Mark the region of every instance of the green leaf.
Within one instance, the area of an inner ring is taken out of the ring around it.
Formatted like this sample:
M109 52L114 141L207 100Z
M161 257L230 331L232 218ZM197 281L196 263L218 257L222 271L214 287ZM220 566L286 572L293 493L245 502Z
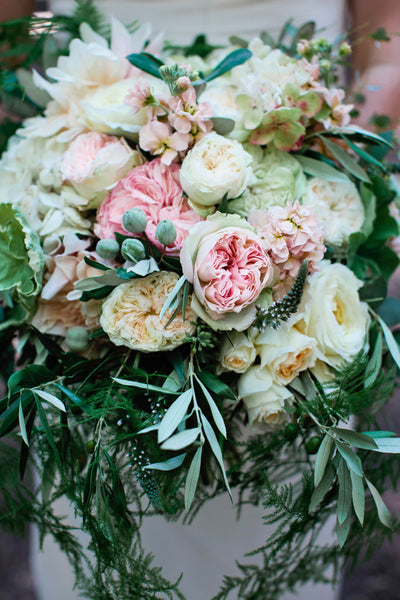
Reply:
M21 481L23 480L24 476L29 455L30 448L23 442L21 442L21 447L19 463L19 472ZM27 435L28 441L30 438L33 427L36 415L36 406L32 404L29 414L26 426Z
M382 524L389 528L392 528L392 519L390 514L380 494L374 485L366 478L366 482L370 491L374 501L377 509L378 517Z
M179 292L184 285L186 280L184 275L182 275L179 279L170 293L166 299L161 310L159 318L161 320L165 314L177 297Z
M353 450L347 446L336 440L335 442L337 449L346 462L346 463L350 470L354 471L357 475L362 476L363 474L361 461L357 454Z
M96 482L98 467L98 450L96 450L91 459L88 467L84 484L83 496L83 500L84 510L88 510L96 487Z
M112 268L92 259L87 256L85 256L84 259L85 263L92 267L96 268L96 269L104 271L107 271Z
M201 463L202 451L203 447L201 445L196 451L188 471L186 479L185 488L185 508L187 512L189 510L193 500L199 477Z
M343 128L334 128L328 132L330 133L349 136L350 135L355 137L357 141L371 142L373 143L382 144L392 148L392 144L383 137L373 132L363 129L357 125L353 124Z
M158 424L154 424L138 431L137 434L141 434L148 433L152 431L156 431L159 429L160 425L160 423L156 423Z
M93 414L92 408L87 404L75 393L63 385L55 382L55 386L62 392L77 406L83 411L89 414Z
M150 392L159 392L165 395L177 395L180 393L164 389L161 387L145 383L128 380L117 378L112 378L115 382L123 386L134 387L141 389L144 389Z
M35 399L39 417L43 428L46 435L47 439L57 458L59 461L59 455L57 447L45 412L39 399L36 397Z
M182 421L186 414L193 397L193 389L191 388L184 392L171 404L161 421L158 431L158 443L161 443L167 439L175 430Z
M223 117L212 117L213 126L213 130L220 135L226 136L234 129L235 123L234 119Z
M365 214L364 221L361 230L367 239L371 234L373 232L376 218L376 198L374 194L370 188L366 185L362 183L360 191L362 201L364 206Z
M341 438L341 439L355 447L369 450L373 450L377 448L377 446L373 439L369 437L357 432L350 429L332 427L331 431Z
M376 380L380 372L381 367L382 363L382 356L383 340L381 331L379 331L374 348L372 355L365 369L364 388L367 388L373 384Z
M343 459L340 460L337 472L338 476L339 491L338 492L337 518L339 525L342 525L349 515L351 510L352 498L352 483L349 470L347 467L346 463Z
M313 493L311 497L309 508L309 512L312 512L319 504L324 498L330 489L336 476L336 472L332 465L328 464L326 468L322 479L318 486L315 488Z
M236 66L242 64L252 57L252 53L249 49L242 48L233 51L221 61L205 79L208 82L220 76L229 71Z
M348 183L349 179L346 175L333 167L322 161L317 160L312 158L301 155L295 155L295 157L300 163L302 167L304 172L314 177L319 177L328 181L337 182L344 182Z
M325 472L326 467L330 458L331 458L333 445L333 441L332 437L328 434L326 434L321 443L317 453L314 468L314 486L317 487L320 483L322 479Z
M365 512L365 494L363 482L363 478L357 475L352 471L350 471L351 480L352 486L352 500L355 513L361 525L363 525Z
M212 391L223 399L230 399L236 401L237 398L229 387L213 374L202 370L197 374L199 378L208 389Z
M18 422L19 408L20 401L22 401L23 409L25 411L31 406L34 401L33 395L28 391L24 391L21 396L21 400L16 400L1 414L0 419L0 437L1 437L9 433L16 426Z
M20 399L19 406L19 414L18 412L19 418L19 422L21 433L22 438L27 447L28 445L29 447L29 442L26 427L23 409L22 402Z
M400 353L399 348L396 341L393 336L392 332L386 324L378 314L377 316L378 320L383 333L390 353L393 359L397 365L400 370Z
M224 437L226 438L226 429L224 421L222 416L214 400L208 390L197 376L195 376L199 384L208 403L215 423L217 427Z
M146 53L133 53L126 57L129 62L133 65L141 70L150 74L159 79L163 79L160 74L159 69L160 68L159 61L150 55Z
M204 430L205 435L210 445L211 449L213 453L216 458L221 470L227 490L232 500L232 496L228 480L226 474L224 465L223 460L222 452L217 440L215 433L209 422L203 413L201 413L201 418Z
M362 167L352 158L349 155L344 149L336 144L326 137L320 136L323 142L337 160L337 161L343 165L345 169L349 171L352 175L358 179L367 183L370 183L370 179Z
M52 394L49 393L42 390L38 390L36 389L31 391L35 392L33 393L43 399L45 401L51 404L55 407L64 412L66 412L65 406L64 405L62 401Z
M400 324L400 299L395 297L391 297L387 296L377 310L379 315L389 327L393 327Z
M164 450L179 450L193 444L199 435L201 431L200 426L195 428L187 429L180 432L168 438L160 447Z
M146 465L142 468L146 469L151 469L155 470L168 471L173 470L177 468L182 465L186 456L186 452L182 454L178 455L167 460L162 462L154 463Z
M349 138L342 134L340 136L352 150L366 162L369 162L379 167L380 168L382 168L382 163L360 147L353 143Z
M349 513L345 521L341 524L337 524L336 532L339 545L342 549L348 537L350 531L351 521L351 513Z
M392 454L396 454L400 453L400 438L396 437L384 437L380 438L376 438L376 446L375 450L380 452Z
M369 436L375 439L390 437L396 437L396 433L388 431L384 431L378 430L380 431L367 431L363 432L364 435Z

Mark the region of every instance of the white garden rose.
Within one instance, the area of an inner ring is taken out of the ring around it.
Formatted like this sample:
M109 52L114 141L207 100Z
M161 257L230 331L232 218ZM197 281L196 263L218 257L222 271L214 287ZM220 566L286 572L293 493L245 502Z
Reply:
M281 426L287 421L287 413L284 406L292 405L294 398L290 391L284 386L275 381L271 372L267 368L259 366L252 366L247 372L240 376L238 383L238 396L243 400L248 416L250 425L255 429L261 431Z
M193 333L195 316L188 304L185 322L182 321L181 313L166 327L169 316L169 312L160 320L159 316L165 301L177 283L178 275L172 272L160 271L117 286L103 303L100 324L111 340L117 346L121 345L144 352L171 350L182 344L187 334Z
M368 329L370 320L366 303L360 301L358 290L362 284L356 277L350 269L340 263L332 264L328 261L321 261L320 266L320 271L314 273L308 280L297 316L299 320L297 327L301 328L304 334L316 339L319 357L330 366L339 367L345 361L350 362L366 346Z
M315 339L303 334L288 322L282 322L278 329L268 329L258 335L254 340L257 352L260 356L260 363L262 367L267 367L272 373L275 381L286 386L301 372L313 366L317 360L316 349L317 343Z
M320 223L324 230L325 242L334 246L341 246L347 243L350 234L359 231L362 227L365 216L364 205L356 187L352 182L331 182L317 177L309 180L306 185L302 202L303 204L311 207L318 216Z
M180 173L180 180L183 189L191 201L202 206L210 206L218 204L226 194L228 199L237 197L243 192L252 178L251 157L244 149L240 143L234 140L230 140L213 132L202 138L188 153L183 161Z
M220 366L223 371L232 371L238 373L244 373L254 363L256 356L256 350L250 338L250 336L240 332L227 332L223 342L220 348L219 355Z

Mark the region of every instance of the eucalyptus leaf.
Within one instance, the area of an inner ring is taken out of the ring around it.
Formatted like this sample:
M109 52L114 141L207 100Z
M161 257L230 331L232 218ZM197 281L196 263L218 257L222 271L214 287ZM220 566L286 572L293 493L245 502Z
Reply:
M210 446L213 453L216 458L221 470L224 479L225 485L230 496L232 501L232 496L228 480L226 474L224 465L223 460L222 452L213 429L209 422L203 413L201 413L201 418L205 434Z
M236 122L232 119L224 117L212 117L213 126L213 130L220 135L225 136L229 134L233 130Z
M166 471L174 470L175 469L182 465L186 456L186 452L182 454L178 455L167 460L162 462L154 463L146 465L142 468L147 469Z
M370 183L370 179L362 167L340 146L333 142L327 138L321 136L325 145L330 151L337 160L337 161L343 165L346 170L358 179L367 183Z
M386 341L389 350L391 354L393 359L397 365L400 370L400 353L398 345L390 329L389 328L379 315L377 315L378 320Z
M324 498L330 489L336 476L336 472L332 465L328 464L326 468L322 479L318 486L314 490L313 494L312 494L309 506L309 512L311 512L316 509L316 508Z
M199 435L201 431L201 427L195 427L197 428L186 429L168 438L160 447L164 450L179 450L193 444Z
M352 500L355 513L361 525L363 525L364 521L365 509L365 494L363 482L363 478L357 475L352 471L350 471L350 474L352 486Z
M349 182L349 178L343 173L331 166L322 161L317 160L313 158L308 157L301 155L295 155L295 157L302 167L304 172L314 177L319 177L328 181L337 182Z
M380 494L374 485L366 478L366 482L375 503L377 509L378 517L382 524L389 528L392 528L392 519L390 514Z
M159 62L148 54L134 53L126 57L129 62L133 65L141 70L150 74L159 79L162 79L159 69Z
M189 406L193 397L193 389L191 388L184 392L171 404L161 421L158 431L158 442L161 443L165 441L175 430L182 421L186 414Z
M356 447L369 450L373 450L377 448L377 446L373 439L369 437L357 432L350 429L332 427L331 431L341 438L341 439L350 444Z
M361 461L357 454L350 448L344 444L343 444L336 440L336 446L339 452L346 462L349 469L353 471L360 476L364 475L363 474Z
M185 490L185 508L187 511L189 510L193 500L199 477L201 463L202 451L203 447L201 445L196 451L190 466L186 477Z
M134 387L141 389L144 389L150 392L160 392L166 395L173 395L175 396L179 394L179 392L174 392L163 388L159 386L152 385L150 384L117 378L112 378L115 382L123 386Z
M344 459L340 460L337 472L338 476L339 491L338 492L337 518L339 525L342 525L349 515L351 510L352 500L352 483L349 470Z
M222 416L214 400L209 392L200 379L196 375L196 379L198 382L209 405L214 421L217 427L224 437L226 438L226 427Z
M314 486L317 487L320 483L322 479L325 472L326 467L330 458L332 454L333 442L332 436L326 434L321 443L317 453L314 468Z
M32 390L36 396L37 395L45 401L51 404L55 407L64 412L66 412L66 411L64 403L55 396L54 395L44 391L35 389L36 390Z
M208 82L220 76L229 71L236 66L242 64L252 57L252 53L249 49L242 48L233 51L221 61L205 79Z

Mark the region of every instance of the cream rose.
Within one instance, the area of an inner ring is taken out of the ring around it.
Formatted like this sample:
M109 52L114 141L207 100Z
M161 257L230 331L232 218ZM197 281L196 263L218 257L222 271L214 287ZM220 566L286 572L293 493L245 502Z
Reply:
M247 221L236 215L225 215L218 213L196 224L190 232L183 245L180 256L183 272L187 280L194 284L194 292L192 304L193 311L215 329L243 331L249 327L254 319L256 310L254 303L261 291L272 283L273 271L270 259L263 247L262 242Z
M238 387L239 398L243 400L248 416L251 427L261 431L277 427L283 424L287 421L287 413L285 409L285 405L292 405L294 398L286 387L275 382L271 373L267 368L259 366L253 366L244 374L239 378Z
M172 272L160 271L139 279L135 279L116 287L103 303L100 323L112 342L117 346L121 345L144 352L171 350L182 344L187 333L193 333L194 327L191 323L196 319L191 309L187 307L185 323L183 323L181 314L176 317L169 326L165 327L169 317L168 313L160 320L159 316L166 299L173 289L178 279L178 275Z
M350 234L361 230L365 215L364 205L355 185L350 182L332 182L319 178L312 178L307 183L302 202L305 205L310 206L317 215L324 230L324 238L326 242L335 246L341 246L346 243Z
M242 333L233 331L232 333L227 333L219 351L219 357L220 367L222 371L233 371L237 373L245 373L255 360L256 356L256 350L249 336Z
M228 198L235 198L243 192L252 178L251 161L251 156L245 151L240 143L234 140L230 140L215 133L210 133L201 139L188 153L183 161L180 173L181 186L192 202L204 206L211 206L219 203L226 194Z
M278 329L268 329L258 335L254 341L257 352L260 356L261 366L266 367L272 372L275 381L283 385L287 385L302 371L314 366L317 358L316 353L316 340L303 334L288 323L281 323Z
M362 284L346 266L338 263L332 264L328 261L321 261L320 266L320 271L315 273L309 278L297 316L299 320L297 325L304 333L317 341L317 348L323 361L334 367L340 366L345 361L351 361L365 346L367 342L367 334L370 321L367 304L360 301L358 290Z

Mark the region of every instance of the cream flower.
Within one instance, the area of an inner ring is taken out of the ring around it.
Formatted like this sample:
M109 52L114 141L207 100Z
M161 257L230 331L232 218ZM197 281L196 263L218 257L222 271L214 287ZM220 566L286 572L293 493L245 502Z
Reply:
M183 323L181 314L176 317L169 326L165 327L169 317L168 313L160 320L159 316L166 299L173 289L178 279L178 275L171 272L162 271L153 273L145 277L122 284L115 288L103 303L100 323L112 342L117 346L121 345L144 352L171 350L182 344L187 333L193 333L194 327L191 323L196 319L191 309L187 307L185 323Z
M308 280L301 305L297 314L298 321L297 326L304 334L316 339L320 358L331 366L338 367L345 361L350 362L367 345L367 334L370 321L367 304L360 301L358 290L362 284L346 266L338 263L332 264L328 261L323 261L320 265L321 270L313 274Z
M324 238L326 242L335 246L341 246L347 242L350 234L361 230L365 215L364 205L355 185L350 182L332 182L319 178L312 178L307 183L302 202L305 205L310 206L317 215L324 230Z
M271 372L264 367L258 366L253 366L244 374L239 378L238 385L238 392L239 396L243 401L248 414L249 422L252 428L262 431L281 426L287 421L287 413L284 406L293 404L294 397L286 387L275 382Z
M204 137L189 151L182 164L180 175L182 188L189 197L192 202L204 206L211 206L219 203L227 193L227 199L237 197L242 193L252 178L251 157L239 142L228 139L215 133L210 133Z
M238 373L245 373L255 360L256 356L256 350L249 336L242 333L233 331L227 333L219 351L219 358L220 366L223 371L232 371Z

